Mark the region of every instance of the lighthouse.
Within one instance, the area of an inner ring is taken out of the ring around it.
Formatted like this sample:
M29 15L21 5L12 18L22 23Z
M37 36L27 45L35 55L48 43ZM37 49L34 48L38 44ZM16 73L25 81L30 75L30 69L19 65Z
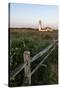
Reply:
M39 20L39 31L41 31L42 27L41 20Z

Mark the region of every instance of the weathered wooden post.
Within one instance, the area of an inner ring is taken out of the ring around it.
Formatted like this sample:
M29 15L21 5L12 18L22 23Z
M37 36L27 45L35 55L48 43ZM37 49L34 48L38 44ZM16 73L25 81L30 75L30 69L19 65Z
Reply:
M24 51L24 55L23 53L24 59L24 63L26 63L25 69L24 67L26 81L24 82L28 85L31 85L31 76L30 72L31 74L30 65L30 52L28 51Z

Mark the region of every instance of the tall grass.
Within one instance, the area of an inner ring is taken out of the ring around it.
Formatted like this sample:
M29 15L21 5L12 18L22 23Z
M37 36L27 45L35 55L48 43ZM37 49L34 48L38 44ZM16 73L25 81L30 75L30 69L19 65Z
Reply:
M12 64L10 68L12 70L14 70L19 64L24 63L23 58L23 54L25 50L29 50L31 54L31 58L32 57L45 48L51 43L54 42L52 41L58 38L58 34L57 31L47 32L41 32L33 30L29 30L23 29L24 30L20 29L12 29L14 30L10 29L10 38L11 42L10 49L10 55L13 55L14 51L15 53L15 54L12 59L12 61L13 59ZM48 82L47 78L48 79L50 80L51 79L49 75L46 77L46 81L43 75L44 72L42 72L46 69L42 68L39 70L43 70L39 72L41 73L34 76L36 77L32 78L32 84L34 85L35 84L39 84L35 82L37 82L42 79L42 83L43 82L45 82L45 84L48 84L53 82L51 81ZM19 86L19 83L21 86L22 80L20 83L21 78L19 80L19 77L22 77L20 75L19 73L18 78L16 76L16 80L12 82L11 80L10 82L12 87L13 86ZM52 61L52 57L49 63L54 61L55 60L55 63L57 61L57 57L56 60L55 59L56 56L55 55L56 53L57 55L57 52L54 54L53 59ZM47 72L45 72L45 75L49 73ZM49 66L47 71L50 70ZM39 79L38 75L39 77L39 74L41 78ZM38 69L37 74L39 71ZM41 82L39 83L40 85L41 83ZM52 77L53 79L53 74ZM35 79L37 80L34 80Z

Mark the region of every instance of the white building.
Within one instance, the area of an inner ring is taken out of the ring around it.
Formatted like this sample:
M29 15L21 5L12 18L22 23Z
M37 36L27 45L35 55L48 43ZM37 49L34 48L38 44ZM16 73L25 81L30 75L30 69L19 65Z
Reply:
M40 19L39 21L39 31L52 31L53 29L49 27L42 28L42 23Z

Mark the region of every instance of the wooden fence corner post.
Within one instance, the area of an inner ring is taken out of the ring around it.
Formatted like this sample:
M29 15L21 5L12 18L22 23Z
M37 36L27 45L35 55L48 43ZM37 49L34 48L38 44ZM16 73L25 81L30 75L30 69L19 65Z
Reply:
M31 85L31 75L30 62L30 52L28 51L24 51L24 55L23 53L24 59L24 63L26 63L26 65L24 69L25 76L26 80L26 84L29 85Z

